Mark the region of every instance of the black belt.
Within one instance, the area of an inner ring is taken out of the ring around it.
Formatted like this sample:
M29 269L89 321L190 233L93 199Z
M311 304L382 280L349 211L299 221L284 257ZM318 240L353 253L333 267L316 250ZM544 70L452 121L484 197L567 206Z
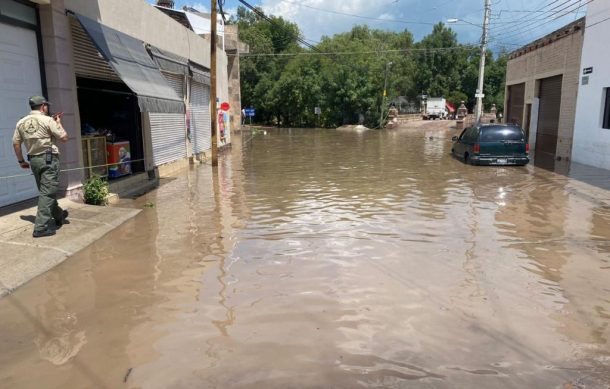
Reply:
M42 153L40 154L32 155L28 154L27 157L27 158L29 162L32 158L39 157L45 157L46 153ZM58 157L58 154L53 153L52 156L54 157Z

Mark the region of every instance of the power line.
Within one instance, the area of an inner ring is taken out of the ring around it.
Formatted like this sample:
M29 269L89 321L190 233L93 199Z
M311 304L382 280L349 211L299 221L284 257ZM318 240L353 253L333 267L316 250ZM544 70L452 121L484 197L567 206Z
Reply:
M494 31L497 33L503 33L511 31L514 31L519 28L528 27L538 22L543 21L548 19L548 17L560 12L559 8L573 0L554 0L554 1L536 10L535 12L540 13L547 14L540 16L535 16L518 21L513 21L511 25L502 26ZM551 6L559 1L563 1L562 3L555 6L549 9L545 10L544 9Z
M277 27L279 27L277 23L272 19L270 18L263 12L259 9L253 6L244 0L239 0L240 4L241 3L253 12L260 17L264 19L273 25ZM309 43L304 39L298 35L295 37L298 42L311 49L317 51L318 49L314 46Z
M576 5L574 4L568 5L567 7L557 10L559 8L573 0L565 0L560 4L543 12L546 14L552 14L548 16L539 17L527 18L515 24L500 27L500 28L495 30L496 33L505 33L520 28L528 27L538 22L542 21L547 20L549 16L552 16L571 6ZM547 5L535 11L541 11L546 8L562 0L555 0Z
M538 23L530 23L524 26L515 32L504 34L500 37L504 40L510 40L515 38L518 36L523 36L524 33L528 33L541 28L569 14L572 11L569 11L562 14L556 16L550 19L543 19ZM589 0L585 5L593 1L595 0ZM562 11L558 11L553 14L555 14ZM572 4L571 6L578 5L576 4ZM561 9L565 11L565 8Z
M452 47L430 48L421 48L399 49L380 50L360 51L329 52L319 52L321 51L309 52L283 53L253 53L233 54L241 56L239 58L252 57L278 57L322 55L354 55L369 54L392 53L426 52L442 52L462 50L477 50L479 49L478 45L471 44L473 45L465 45Z
M546 24L550 23L556 20L555 18L554 20L550 20L544 23L539 26L534 27L524 31L525 32L531 31L541 27ZM505 42L500 41L499 40L500 44L507 45L517 46L521 47L525 45L523 44L513 44ZM595 0L589 0L587 4ZM534 42L538 39L535 39L530 42ZM593 25L589 26L584 28L587 28L593 26ZM608 19L598 22L600 23ZM525 46L528 44L526 42ZM556 18L559 19L559 18L560 17ZM510 37L509 35L508 38Z
M610 17L608 17L602 20L587 26L585 27L588 28L589 28L602 23L607 21L610 20Z
M577 10L576 11L574 20L576 20L580 11L580 9L582 5L582 0L579 0L579 6Z
M515 13L545 13L549 11L543 11L543 9L552 5L562 0L553 0L552 2L546 5L545 5L538 9L533 11L529 10L518 10L502 9L498 11L498 13L497 17L501 17L502 12ZM515 22L514 20L511 22Z
M502 37L505 39L509 39L521 33L528 32L538 29L563 17L570 13L571 12L568 12L561 15L557 16L552 19L537 25L525 30L521 30L517 33L509 34ZM590 3L595 0L589 0L583 5L586 5ZM572 4L575 5L577 4Z

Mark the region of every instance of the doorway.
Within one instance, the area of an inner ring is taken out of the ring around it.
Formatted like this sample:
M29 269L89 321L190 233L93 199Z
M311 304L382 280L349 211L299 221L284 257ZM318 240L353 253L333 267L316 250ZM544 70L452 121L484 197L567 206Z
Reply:
M130 153L131 166L130 170L134 173L145 171L143 159L144 154L140 114L136 95L131 92L126 85L118 82L105 81L82 78L77 78L78 101L81 123L82 136L106 136L107 145L118 144L126 145L125 150ZM110 179L118 176L110 174Z

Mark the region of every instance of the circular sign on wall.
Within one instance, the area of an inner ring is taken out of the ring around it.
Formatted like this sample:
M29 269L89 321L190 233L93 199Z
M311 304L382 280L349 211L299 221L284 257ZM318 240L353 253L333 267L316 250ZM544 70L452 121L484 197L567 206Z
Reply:
M231 108L230 107L229 103L225 102L223 102L220 106L221 110L226 111L227 111Z

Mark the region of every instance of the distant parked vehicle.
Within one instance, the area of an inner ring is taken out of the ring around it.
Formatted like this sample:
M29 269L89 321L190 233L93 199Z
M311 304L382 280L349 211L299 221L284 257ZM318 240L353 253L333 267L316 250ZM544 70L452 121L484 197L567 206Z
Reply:
M426 110L423 115L423 120L438 119L446 119L448 114L446 100L441 97L436 98L428 98L426 105Z
M529 145L526 140L524 131L519 126L515 125L489 124L491 125L479 125L467 128L458 136L452 137L453 143L451 152L454 157L461 159L466 163L476 165L526 165L529 161Z

